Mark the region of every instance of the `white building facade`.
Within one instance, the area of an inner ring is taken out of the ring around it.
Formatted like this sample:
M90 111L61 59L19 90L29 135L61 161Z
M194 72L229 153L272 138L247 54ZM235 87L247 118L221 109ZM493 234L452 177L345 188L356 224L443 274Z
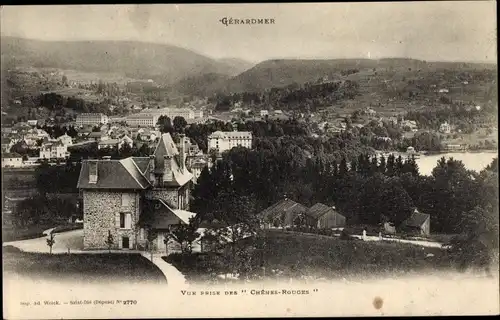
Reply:
M93 126L103 124L108 124L109 120L109 118L105 115L101 113L83 113L78 115L77 116L76 121L76 125L78 126L91 125Z
M219 152L223 152L231 149L234 147L240 146L248 148L251 148L253 139L252 133L247 131L239 131L227 132L217 131L208 136L208 150L215 150Z

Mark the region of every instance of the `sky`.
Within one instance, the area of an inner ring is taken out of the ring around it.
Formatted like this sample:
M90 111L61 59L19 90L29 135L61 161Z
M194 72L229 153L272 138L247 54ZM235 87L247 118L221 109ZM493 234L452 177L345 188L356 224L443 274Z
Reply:
M118 5L2 6L0 19L2 35L44 40L133 40L177 45L214 58L239 58L254 62L270 59L289 58L320 59L339 58L365 58L404 57L435 61L496 62L496 1L454 1L424 2L413 2L345 3L231 4L177 4ZM275 19L275 24L261 25L224 25L219 21L224 17L236 19Z

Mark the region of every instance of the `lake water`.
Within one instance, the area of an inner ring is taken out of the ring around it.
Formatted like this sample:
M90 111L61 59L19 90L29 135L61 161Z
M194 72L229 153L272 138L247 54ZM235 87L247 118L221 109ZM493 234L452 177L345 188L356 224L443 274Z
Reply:
M495 152L479 152L475 153L463 152L461 153L450 153L430 155L422 155L416 160L419 170L422 175L431 175L432 171L437 165L438 160L443 157L447 159L452 157L456 160L462 161L467 169L472 170L479 172L492 162L493 159L499 155Z

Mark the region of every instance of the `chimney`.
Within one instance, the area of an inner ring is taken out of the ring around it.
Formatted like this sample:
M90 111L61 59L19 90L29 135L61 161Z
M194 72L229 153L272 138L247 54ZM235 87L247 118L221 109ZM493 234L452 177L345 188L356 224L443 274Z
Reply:
M165 155L164 158L164 166L163 181L168 182L173 180L172 161L172 156L168 155Z
M149 160L149 178L150 182L154 187L156 183L155 172L155 157L154 155L150 155Z
M88 161L89 169L89 183L94 184L98 183L97 182L98 176L98 160L90 160Z
M185 136L184 134L180 134L180 146L179 150L180 162L180 168L183 173L185 169L186 157L186 150L185 152L186 146L186 141Z

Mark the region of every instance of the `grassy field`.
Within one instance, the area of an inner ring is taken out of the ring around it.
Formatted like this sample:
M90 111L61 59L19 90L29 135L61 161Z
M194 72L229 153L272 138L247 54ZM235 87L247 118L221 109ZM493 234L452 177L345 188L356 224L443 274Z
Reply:
M9 248L4 248L3 259L4 272L34 279L55 280L59 282L64 282L68 281L73 282L94 283L113 282L117 281L121 282L140 283L166 283L166 279L160 270L153 264L139 254L69 254L55 254L16 252L16 248L11 247Z
M44 236L42 232L50 228L54 228L55 223L47 223L45 224L40 224L32 225L25 227L9 227L3 224L2 231L2 243L6 242L22 240L38 238ZM80 229L84 228L82 223L63 223L55 225L55 233Z
M377 242L373 241L367 242L359 240L343 240L326 236L269 230L266 232L264 249L253 251L250 261L256 277L267 279L274 279L278 277L302 279L308 278L321 279L356 278L378 276L396 276L450 268L452 265L446 252L438 248L426 248L409 244L386 241ZM222 262L228 257L227 253L217 255L213 254L202 253L186 256L173 254L163 259L172 264L185 274L188 281L197 282L211 280L210 274L221 274L227 272ZM252 241L250 238L244 241ZM264 266L266 271L264 276Z

